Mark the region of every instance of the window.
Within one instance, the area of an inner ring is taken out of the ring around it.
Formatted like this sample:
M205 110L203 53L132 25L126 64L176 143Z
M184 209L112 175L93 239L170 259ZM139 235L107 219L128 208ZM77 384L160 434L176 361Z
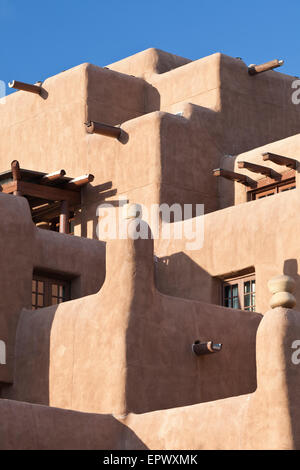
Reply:
M244 288L243 296L244 310L255 311L255 279L250 279L252 280L245 281L243 282Z
M233 308L239 309L240 307L238 292L238 284L234 284L230 285L231 284L225 284L224 289L224 306L228 307Z
M257 184L257 188L253 190L248 190L248 200L255 200L263 198L282 192L288 191L296 188L296 181L295 170L289 170L281 175L281 179L278 181L271 180L270 178L266 178L259 180Z
M53 277L47 277L38 274L34 274L32 282L32 309L34 310L52 305L56 305L71 299L70 298L70 280L57 279Z
M223 280L223 306L230 308L236 309L240 309L250 311L255 311L255 273L246 275L242 275L228 278Z

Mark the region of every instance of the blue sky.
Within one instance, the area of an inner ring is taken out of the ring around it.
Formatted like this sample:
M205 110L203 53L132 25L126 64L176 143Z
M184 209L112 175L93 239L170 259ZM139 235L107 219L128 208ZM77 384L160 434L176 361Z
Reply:
M215 52L222 52L235 57L242 57L246 63L260 63L276 58L285 58L285 64L281 71L293 75L300 75L300 62L298 58L300 35L300 0L275 1L267 0L236 1L180 0L122 0L103 1L87 0L45 0L41 2L29 0L0 0L0 22L1 56L0 79L7 82L13 79L34 83L83 62L89 62L103 66L150 47L156 47L195 60Z

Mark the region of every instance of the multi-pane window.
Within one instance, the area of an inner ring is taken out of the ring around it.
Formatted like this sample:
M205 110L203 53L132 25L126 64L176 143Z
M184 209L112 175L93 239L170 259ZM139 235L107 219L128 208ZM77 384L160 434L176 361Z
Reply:
M44 281L35 279L33 279L32 282L32 308L34 309L41 308L45 306L45 288Z
M244 303L244 310L255 311L255 279L253 279L248 281L244 281L243 285L244 287L243 299Z
M57 279L36 274L34 274L32 282L32 309L36 310L36 309L58 304L70 300L70 281L67 280Z
M282 192L288 191L296 188L296 184L297 183L293 182L292 183L279 185L279 184L274 186L271 188L262 188L259 190L253 192L252 195L252 199L259 199L276 194Z
M237 309L240 308L238 292L238 284L229 285L231 284L224 286L224 306Z
M256 189L252 190L248 190L248 200L255 200L263 198L282 192L288 191L296 188L296 181L295 170L290 170L283 174L281 179L277 181L272 180L269 178L265 178L257 182L258 185Z
M238 276L231 278L225 279L223 282L223 306L235 309L240 309L250 311L255 311L255 274L244 276Z

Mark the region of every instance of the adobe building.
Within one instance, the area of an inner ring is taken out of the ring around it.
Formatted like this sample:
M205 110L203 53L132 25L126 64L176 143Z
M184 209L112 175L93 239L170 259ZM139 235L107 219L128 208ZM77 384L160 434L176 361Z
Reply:
M241 60L217 53L194 62L153 48L106 67L84 64L33 85L13 81L11 86L20 89L0 104L0 214L1 265L0 336L0 449L300 449L300 282L299 267L300 194L299 173L300 149L300 107L292 103L294 78L272 69L281 63L249 67ZM148 228L134 210L140 206L204 204L204 246L188 251L187 239L135 238L102 239L97 236L100 223L98 206L109 203L120 220L125 215L129 235L133 221Z

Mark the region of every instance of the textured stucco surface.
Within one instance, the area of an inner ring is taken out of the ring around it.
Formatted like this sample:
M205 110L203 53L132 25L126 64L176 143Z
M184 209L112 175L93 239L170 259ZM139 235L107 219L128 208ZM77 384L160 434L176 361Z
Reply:
M282 173L285 169L269 162L262 162L262 152L273 152L299 160L300 109L291 102L293 77L272 71L250 78L245 62L217 53L194 62L156 49L149 49L107 67L83 64L44 81L42 96L21 92L12 93L0 107L0 171L9 170L11 160L19 159L21 168L47 172L63 169L73 178L91 172L96 178L82 190L82 207L76 211L75 237L38 229L33 225L28 204L24 198L0 194L0 226L1 263L0 338L7 344L7 364L0 365L0 448L169 449L291 449L300 447L299 412L299 367L291 363L291 343L300 336L299 312L300 288L298 271L299 189L249 203L244 185L213 177L212 170L219 167L240 172L258 181L262 175L238 169L239 160L262 164ZM154 203L205 204L203 248L187 251L186 240L97 240L97 206L111 201L117 214L124 202L140 203L148 207ZM31 311L31 281L34 270L58 272L72 279L72 300L62 305ZM220 307L220 280L225 276L247 268L255 270L257 293L256 313ZM276 309L263 315L269 308L268 279L283 272L293 276L296 282L296 310ZM120 140L86 133L85 122L92 120L122 127ZM197 339L224 343L221 353L198 358L192 354L191 345Z
M154 285L152 240L127 240L111 241L107 243L107 265L104 285L97 294L36 311L23 310L19 322L16 349L16 367L14 384L3 391L3 397L83 411L124 414L132 411L138 413L213 400L254 391L256 386L255 345L256 331L262 315L229 309L209 304L166 296L158 292ZM224 343L224 352L199 359L193 355L191 347L194 341L199 338L203 340L213 340ZM233 380L238 372L239 380Z
M80 413L73 411L15 402L8 400L0 400L0 449L137 449L169 449L258 450L286 450L299 449L299 409L298 405L300 381L299 367L291 362L291 345L300 333L300 312L278 308L267 313L258 328L257 341L257 388L253 393L221 400L180 408L156 411L144 414L110 415Z
M0 365L0 382L11 382L13 378L16 332L22 308L31 308L32 275L34 270L40 271L53 272L64 275L72 279L71 290L72 298L88 295L98 291L103 283L105 276L105 244L98 241L65 235L36 228L32 221L28 202L23 198L4 194L0 194L0 215L6 223L0 225L1 261L4 267L0 278L1 288L0 317L0 337L6 342L7 352L7 365ZM29 340L33 339L29 330Z
M156 277L159 290L169 295L174 295L216 303L221 302L220 281L223 275L241 271L246 268L254 268L256 276L256 306L258 311L263 313L268 309L270 296L267 285L269 279L284 272L294 277L296 284L296 293L297 305L300 305L300 288L298 270L298 266L300 258L298 239L299 225L299 188L291 191L280 193L268 198L228 207L222 210L205 215L204 220L204 240L203 247L199 250L187 251L186 246L187 240L157 240L156 245L156 254L158 258L156 265Z

